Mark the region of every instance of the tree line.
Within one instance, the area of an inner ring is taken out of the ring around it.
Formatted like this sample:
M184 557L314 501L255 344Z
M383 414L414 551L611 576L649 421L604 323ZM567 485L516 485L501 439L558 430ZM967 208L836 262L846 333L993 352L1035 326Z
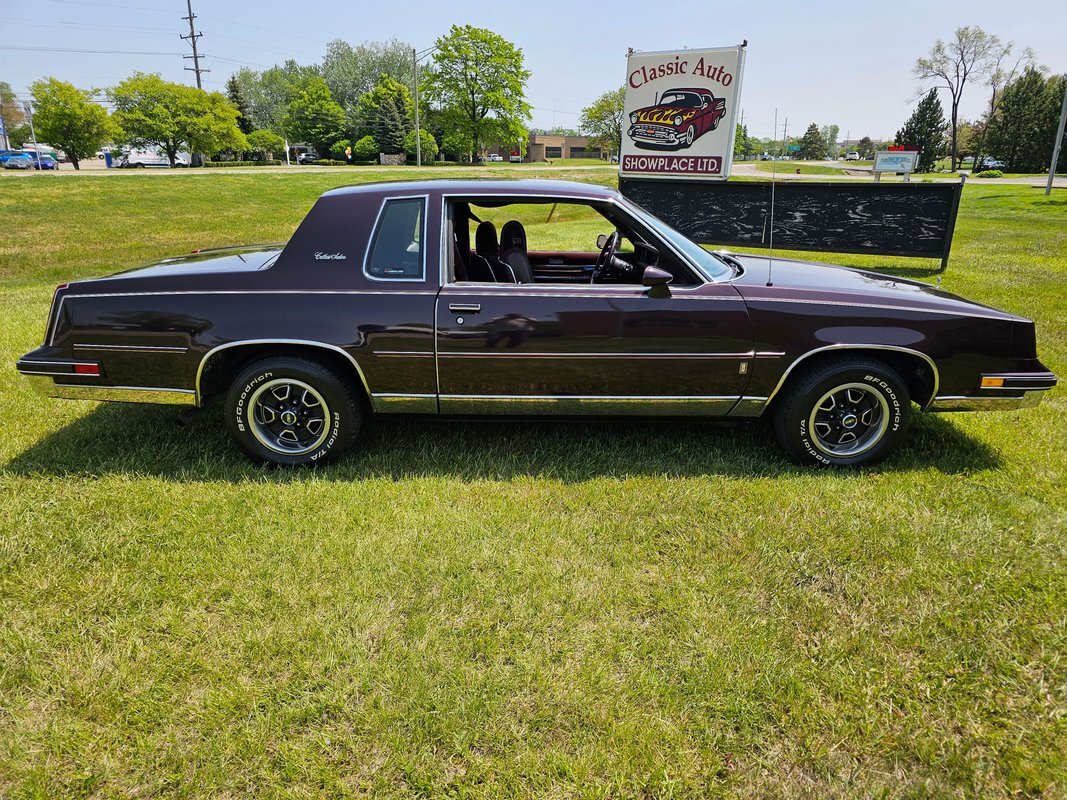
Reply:
M340 39L330 43L322 63L303 66L291 60L261 72L243 68L228 79L225 93L207 91L163 80L159 75L138 73L108 89L82 89L49 76L31 85L36 137L64 151L74 166L107 143L156 148L167 155L172 165L181 150L231 158L250 153L267 159L284 151L286 141L311 145L321 155L346 160L376 160L380 153L415 155L417 143L425 160L432 161L442 151L457 160L470 160L490 143L523 141L531 109L524 96L528 75L522 50L489 29L455 25L434 43L432 58L420 74L420 130L415 132L412 47L397 40L350 45ZM20 146L29 139L28 125L9 85L0 83L0 111L13 141Z

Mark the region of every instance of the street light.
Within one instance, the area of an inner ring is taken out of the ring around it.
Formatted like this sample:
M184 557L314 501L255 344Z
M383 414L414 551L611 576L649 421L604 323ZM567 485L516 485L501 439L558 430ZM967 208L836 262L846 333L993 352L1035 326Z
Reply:
M417 166L421 167L421 139L420 120L419 97L419 62L437 50L439 46L435 46L419 51L412 47L415 117L415 128L417 160Z

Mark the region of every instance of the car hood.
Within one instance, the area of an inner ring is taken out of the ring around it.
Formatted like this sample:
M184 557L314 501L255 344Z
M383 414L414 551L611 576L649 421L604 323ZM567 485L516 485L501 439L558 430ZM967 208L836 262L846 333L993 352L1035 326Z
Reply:
M696 109L681 107L659 105L640 108L635 111L638 119L638 123L660 123L672 121L675 116L680 115L685 121L696 115Z
M730 254L744 266L744 273L731 281L746 300L771 297L816 303L838 304L859 304L1019 321L1023 318L963 298L932 285L862 270L812 262L761 256ZM767 288L769 260L773 285Z

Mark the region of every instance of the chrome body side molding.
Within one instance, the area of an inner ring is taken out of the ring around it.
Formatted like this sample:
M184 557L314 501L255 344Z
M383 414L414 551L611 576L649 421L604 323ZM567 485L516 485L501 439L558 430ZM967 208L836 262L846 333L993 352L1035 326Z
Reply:
M990 411L1005 410L1013 410L1036 407L1041 402L1045 389L1024 391L1021 397L986 397L964 396L943 396L935 397L926 410L932 412Z
M442 394L439 399L440 411L445 414L505 415L512 414L637 416L725 416L738 401L738 396L654 396L524 395L460 395Z
M371 393L371 400L372 408L375 413L395 414L438 414L438 404L437 395L433 393Z
M155 387L131 386L79 386L56 383L52 378L42 375L26 374L34 390L47 397L66 399L180 405L197 405L194 390Z

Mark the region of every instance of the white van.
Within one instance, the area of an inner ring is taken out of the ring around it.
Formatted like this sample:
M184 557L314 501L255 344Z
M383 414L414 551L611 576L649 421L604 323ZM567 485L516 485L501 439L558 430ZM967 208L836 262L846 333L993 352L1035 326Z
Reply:
M166 155L146 150L131 150L120 160L117 166L121 168L137 168L156 167L167 168L171 165ZM185 154L178 154L175 160L175 167L187 167L189 163Z

